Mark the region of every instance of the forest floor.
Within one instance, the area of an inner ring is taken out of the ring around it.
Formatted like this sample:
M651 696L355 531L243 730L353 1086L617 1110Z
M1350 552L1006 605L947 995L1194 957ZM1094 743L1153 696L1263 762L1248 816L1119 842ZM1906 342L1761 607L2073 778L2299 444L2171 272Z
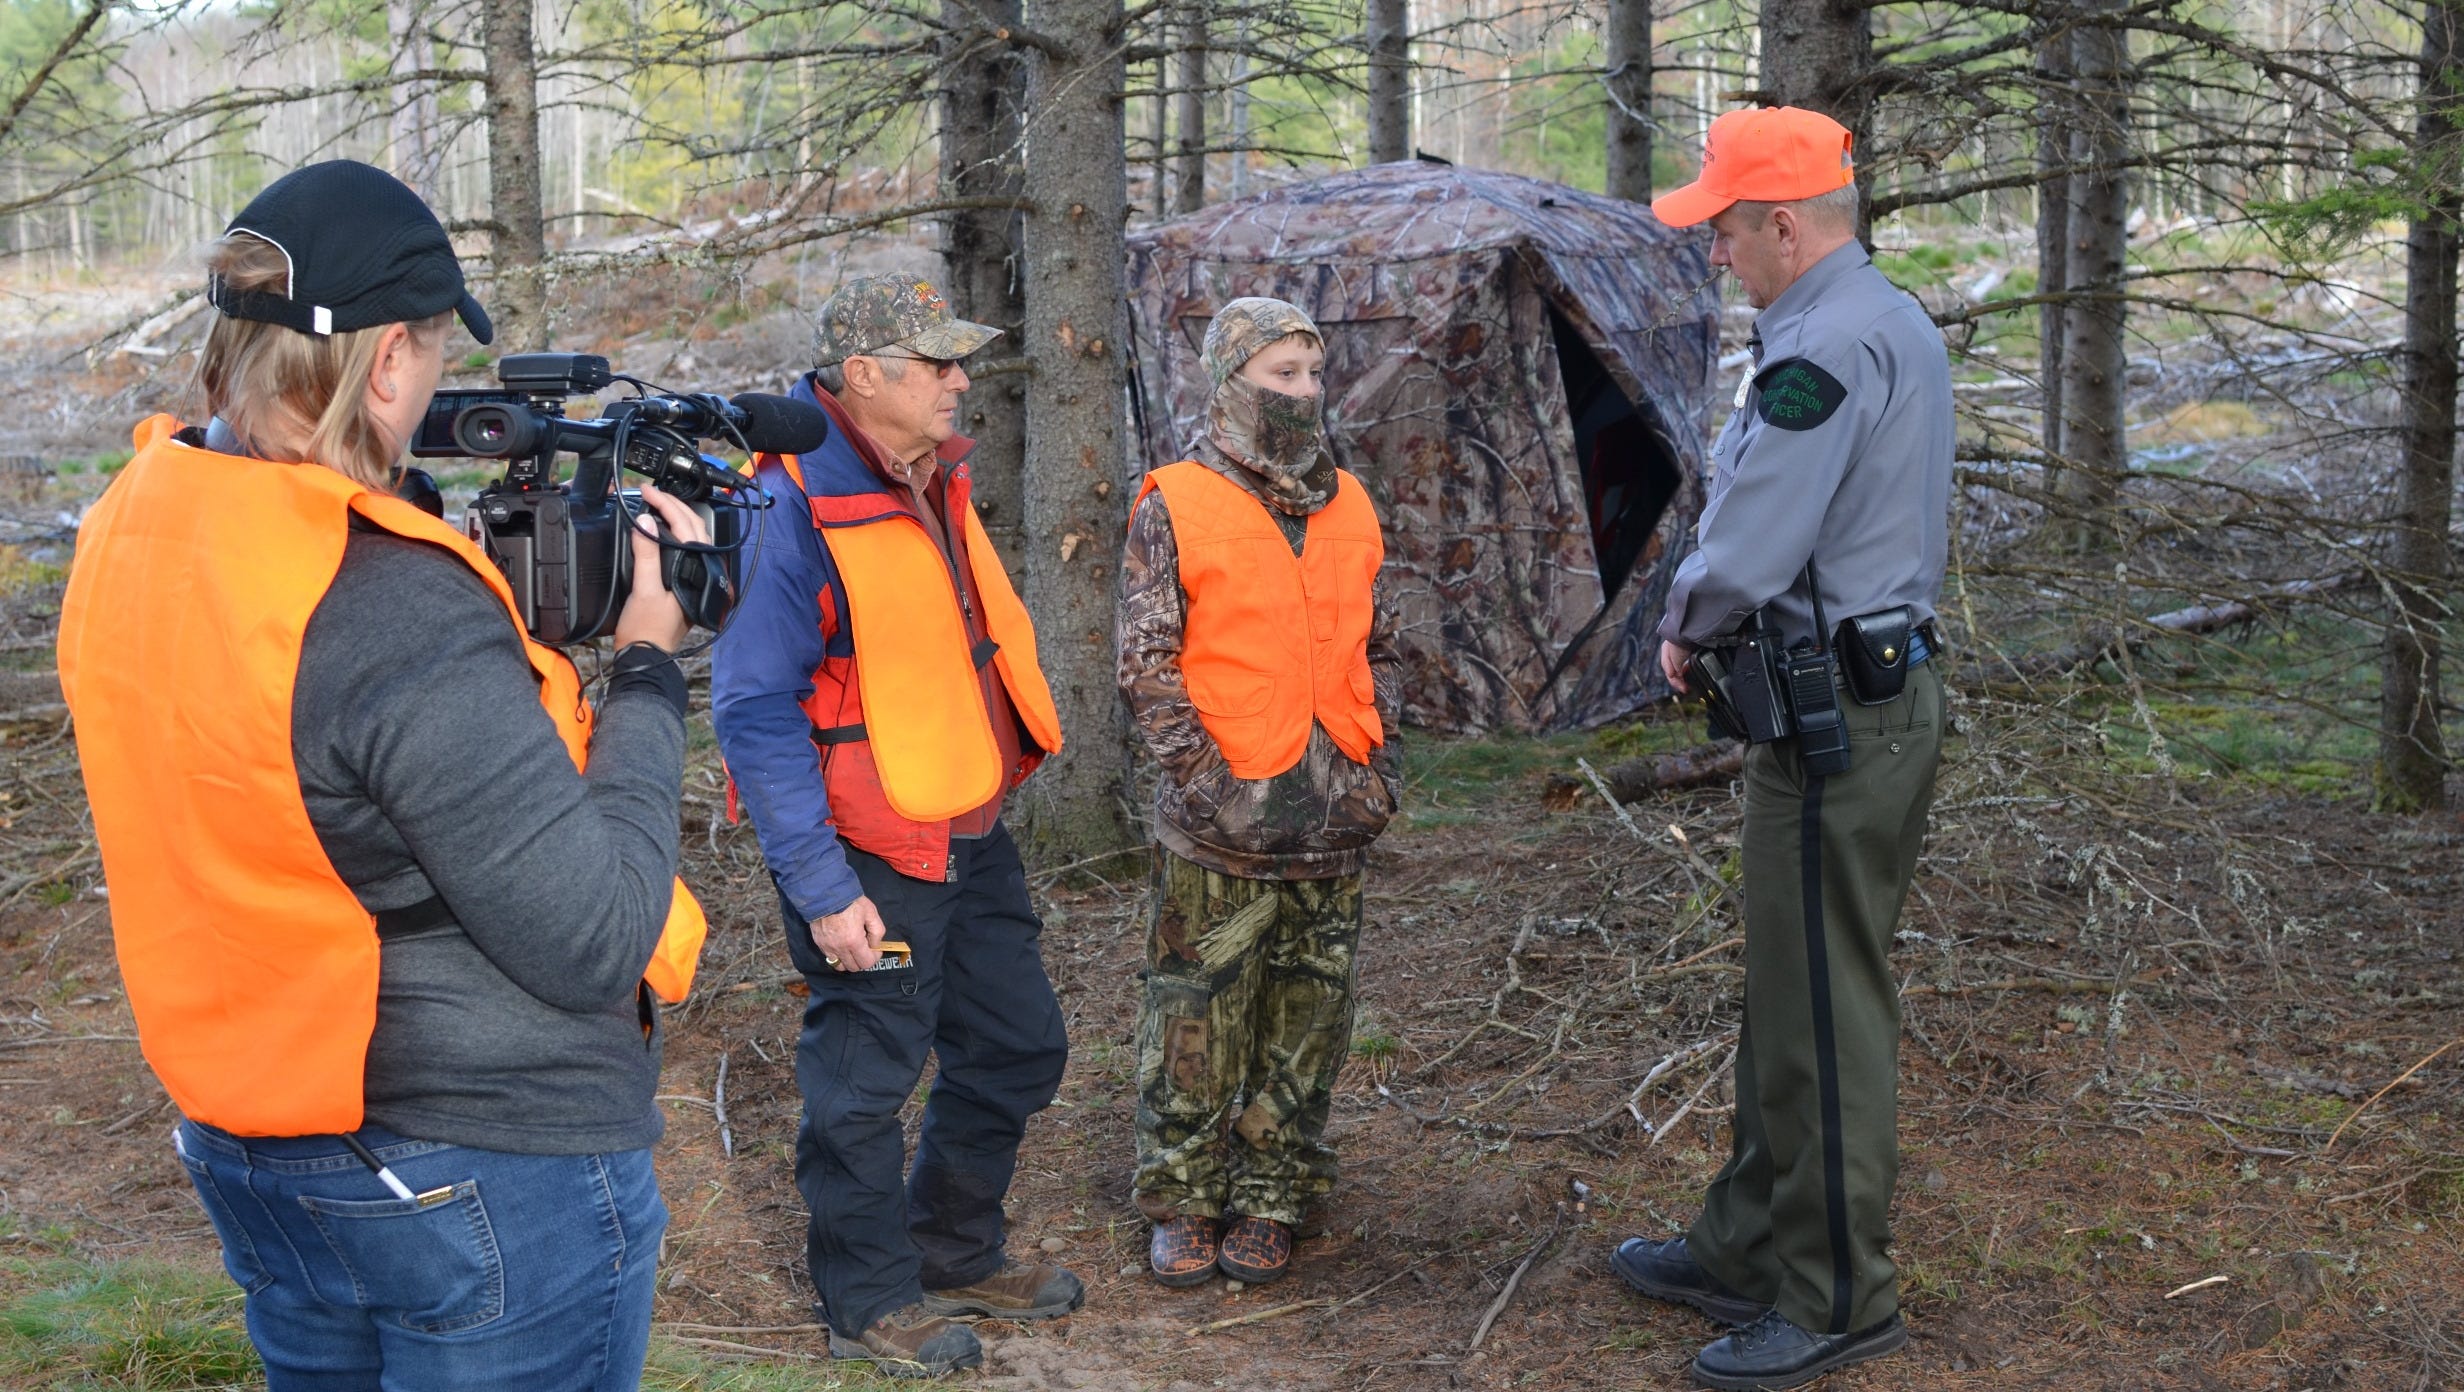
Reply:
M2166 790L2023 771L1993 713L1969 704L1951 746L1929 852L1900 936L1906 1035L1896 1249L1914 1341L1902 1356L1834 1379L1838 1388L2440 1388L2464 1365L2464 1101L2454 1052L2380 1092L2464 1029L2464 972L2454 952L2464 841L2452 817L2384 818L2344 803L2191 782ZM1726 1061L1738 1012L1733 798L1722 788L1639 803L1631 830L1590 794L1548 811L1547 777L1655 732L1414 745L1408 818L1375 851L1360 972L1361 1020L1330 1128L1347 1167L1336 1199L1301 1242L1295 1276L1270 1289L1162 1291L1139 1276L1145 1229L1128 1200L1134 1016L1145 907L1136 857L1040 887L1047 961L1069 1017L1074 1057L1056 1103L1031 1125L1011 1206L1014 1249L1075 1267L1092 1289L1084 1312L1049 1326L988 1326L987 1387L1104 1389L1681 1387L1708 1324L1625 1293L1604 1260L1619 1237L1678 1228L1725 1153ZM775 1383L764 1366L818 1358L791 1167L797 998L749 831L725 825L705 760L687 817L688 867L716 926L694 1000L671 1013L659 1169L674 1219L662 1278L660 1387L868 1386L863 1376L817 1366ZM173 1113L138 1054L89 865L40 882L0 915L0 1305L138 1258L210 1271L216 1247L164 1137ZM67 732L52 720L8 726L0 808L47 827L77 814ZM0 1354L27 1386L80 1385L110 1349L22 1345ZM237 1309L209 1280L186 1319L231 1321Z
M1932 833L1895 953L1905 1015L1896 1253L1913 1338L1906 1352L1827 1382L1835 1388L2431 1389L2464 1381L2464 1047L2464 823L2370 811L2350 743L2285 733L2325 688L2287 658L2234 703L2079 685L2038 689L1963 657ZM1728 785L1657 795L1614 812L1576 768L1693 743L1699 723L1666 710L1586 735L1453 741L1406 734L1406 812L1372 854L1357 1033L1330 1127L1346 1170L1281 1285L1163 1291L1140 1277L1146 1229L1129 1202L1134 1014L1146 911L1144 852L1036 876L1047 962L1069 1018L1073 1060L1055 1104L1031 1124L1011 1205L1014 1250L1071 1264L1091 1287L1085 1311L1047 1326L985 1325L988 1367L959 1385L1167 1392L1231 1389L1679 1388L1711 1325L1626 1293L1605 1260L1620 1237L1678 1230L1727 1151L1728 1061L1739 1011L1737 803ZM0 677L0 1387L251 1386L235 1291L219 1278L214 1241L166 1141L173 1112L134 1044L49 649L74 511L99 486L102 466L1 482ZM791 1181L798 995L750 828L728 825L705 715L698 716L685 815L687 868L714 928L694 999L671 1011L658 1164L673 1221L661 1279L653 1388L874 1387L825 1355L802 1269L803 1208ZM107 457L127 420L171 395L136 364L69 362L54 335L40 379L88 384L77 403L0 422L0 448L64 460ZM694 386L775 386L763 363L794 358L791 316L767 314L705 351ZM2267 627L2225 640L2259 650L2288 636ZM2137 721L2174 741L2131 740Z

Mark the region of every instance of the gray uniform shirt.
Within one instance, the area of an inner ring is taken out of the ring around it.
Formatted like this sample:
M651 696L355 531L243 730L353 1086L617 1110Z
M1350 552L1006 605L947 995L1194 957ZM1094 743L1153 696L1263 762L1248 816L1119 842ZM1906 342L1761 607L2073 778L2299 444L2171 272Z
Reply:
M1885 279L1854 241L1822 258L1764 309L1755 324L1755 372L1715 445L1708 499L1697 525L1698 548L1679 565L1660 632L1664 639L1695 647L1732 636L1754 610L1769 604L1769 619L1790 644L1813 637L1813 610L1802 572L1812 558L1828 622L1908 603L1919 622L1933 617L1945 566L1955 432L1947 356L1941 334L1917 302Z

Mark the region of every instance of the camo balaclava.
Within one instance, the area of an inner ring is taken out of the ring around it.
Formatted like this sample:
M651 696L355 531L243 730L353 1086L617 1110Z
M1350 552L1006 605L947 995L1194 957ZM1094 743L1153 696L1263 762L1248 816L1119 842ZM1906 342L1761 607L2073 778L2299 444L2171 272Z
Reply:
M1252 479L1269 505L1289 515L1307 515L1321 509L1335 493L1337 472L1326 445L1323 394L1295 396L1258 385L1239 375L1242 367L1261 351L1297 334L1322 346L1323 338L1309 316L1287 301L1247 296L1227 303L1211 322L1202 347L1202 361L1213 385L1207 444Z

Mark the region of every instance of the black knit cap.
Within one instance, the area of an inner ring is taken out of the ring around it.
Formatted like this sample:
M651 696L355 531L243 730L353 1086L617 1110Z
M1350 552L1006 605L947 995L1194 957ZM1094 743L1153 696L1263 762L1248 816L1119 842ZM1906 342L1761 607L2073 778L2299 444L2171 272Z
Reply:
M269 184L232 220L225 232L245 232L278 248L290 265L289 294L231 291L216 277L209 277L208 298L221 312L237 318L274 323L304 333L324 335L423 319L452 308L480 344L492 342L492 326L484 309L467 290L458 259L440 222L415 192L385 171L357 161L335 160L303 167Z

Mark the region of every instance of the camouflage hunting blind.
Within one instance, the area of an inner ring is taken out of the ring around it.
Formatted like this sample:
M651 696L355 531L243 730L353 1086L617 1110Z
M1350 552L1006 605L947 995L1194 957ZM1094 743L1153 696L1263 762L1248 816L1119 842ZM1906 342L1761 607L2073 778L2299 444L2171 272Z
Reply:
M1387 586L1393 591L1408 668L1405 715L1413 725L1453 732L1553 730L1602 724L1668 693L1656 660L1656 625L1700 505L1719 303L1707 287L1707 238L1661 225L1644 207L1510 174L1415 162L1375 166L1281 187L1134 233L1129 239L1132 402L1139 438L1132 474L1182 458L1203 423L1208 390L1198 351L1216 307L1248 294L1288 299L1310 313L1327 336L1330 431L1338 461L1364 479L1385 522Z

